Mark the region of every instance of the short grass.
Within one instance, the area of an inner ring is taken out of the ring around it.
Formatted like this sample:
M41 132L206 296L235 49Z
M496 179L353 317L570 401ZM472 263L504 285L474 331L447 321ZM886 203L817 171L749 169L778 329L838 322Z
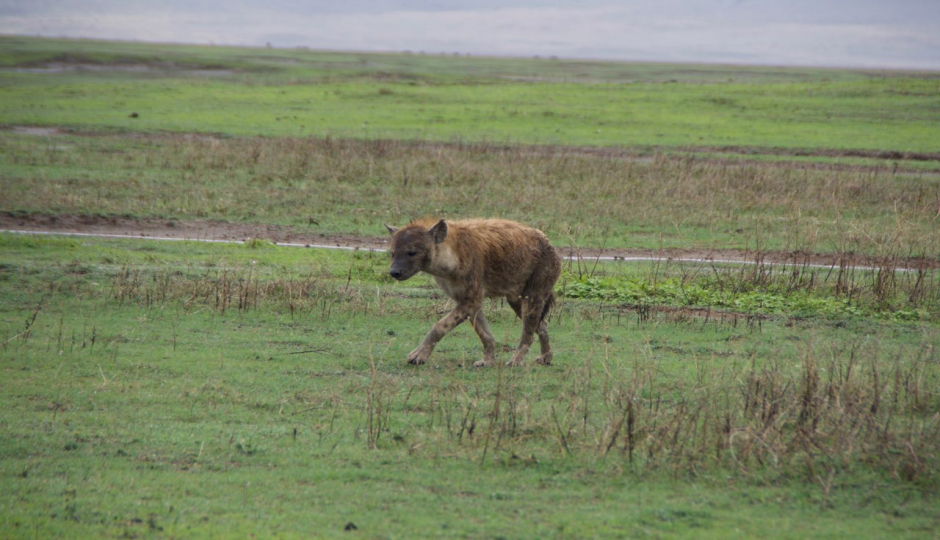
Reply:
M1 62L7 66L0 89L0 123L117 130L197 132L239 135L395 138L606 146L707 147L740 146L914 152L935 152L940 138L940 109L935 105L939 82L936 73L870 72L700 67L683 79L641 76L637 83L579 81L622 80L610 72L666 73L688 71L690 67L587 63L582 76L578 63L558 69L552 61L414 57L410 55L369 55L142 45L77 41L50 41L7 37ZM143 66L147 71L103 69L42 73L28 70L48 65ZM504 71L532 78L542 82L518 82L499 74ZM236 70L222 77L205 74L206 68ZM577 75L569 80L555 72L571 68Z
M446 305L425 277L399 285L387 282L385 256L280 248L258 243L246 246L0 236L0 359L5 381L1 388L0 530L11 537L80 536L339 536L350 523L367 536L752 536L811 537L937 534L939 399L938 329L932 324L887 322L860 316L699 318L682 312L618 312L612 304L563 297L551 321L558 357L551 368L473 370L467 367L480 353L476 337L465 327L444 339L428 366L407 367L402 359ZM508 307L490 302L486 311L501 345L512 347L519 330Z
M710 84L717 83L750 83L855 81L892 77L938 78L935 73L914 71L775 67L599 61L546 58L506 58L465 56L429 51L406 51L386 53L319 51L304 49L247 48L40 38L21 36L1 36L0 66L24 70L39 69L51 65L80 65L92 70L96 67L119 66L145 67L158 76L177 71L181 73L215 71L218 76L244 81L303 83L346 80L378 80L435 82L452 80L599 83L633 83L637 82Z
M894 272L909 257L938 257L938 77L930 73L660 65L177 46L3 37L0 44L0 125L64 126L68 133L44 137L0 132L0 210L266 222L326 233L382 234L381 222L400 224L418 215L510 217L544 229L557 245L661 248L779 250L871 255L877 270L783 266L567 264L551 323L557 363L549 368L472 370L481 346L467 327L446 337L426 367L405 366L405 355L449 305L426 278L391 284L383 255L280 248L259 239L241 246L0 235L0 537L189 536L443 536L506 537L689 536L874 537L938 535L940 340L937 271ZM495 301L485 307L505 360L520 332L510 309Z

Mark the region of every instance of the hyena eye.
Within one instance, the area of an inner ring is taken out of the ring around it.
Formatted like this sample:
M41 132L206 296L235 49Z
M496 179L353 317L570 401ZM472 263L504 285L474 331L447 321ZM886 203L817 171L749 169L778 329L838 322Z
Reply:
M408 254L409 257L413 257L417 255L417 252L415 251L409 251Z

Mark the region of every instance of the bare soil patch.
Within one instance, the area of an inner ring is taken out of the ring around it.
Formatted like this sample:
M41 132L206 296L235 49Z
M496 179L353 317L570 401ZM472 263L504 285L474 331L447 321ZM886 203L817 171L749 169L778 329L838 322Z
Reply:
M55 215L0 212L0 229L125 236L201 240L240 241L262 239L278 244L316 245L368 250L385 250L389 239L383 236L359 236L347 234L323 233L288 226L253 223L238 223L210 220L184 221L167 219L71 214ZM933 269L940 268L940 260L924 258L894 258L887 260L871 256L848 253L843 254L725 249L665 249L659 250L562 246L557 249L563 256L588 262L599 257L621 260L654 260L736 262L795 265L862 266L894 268Z
M43 136L49 136L62 133L60 129L56 127L23 126L15 126L10 129L15 133L24 135Z

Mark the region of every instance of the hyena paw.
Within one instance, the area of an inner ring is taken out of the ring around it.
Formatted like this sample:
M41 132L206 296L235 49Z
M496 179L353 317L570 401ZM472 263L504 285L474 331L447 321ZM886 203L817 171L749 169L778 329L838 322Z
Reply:
M536 364L543 365L547 366L551 364L553 357L553 352L548 352L538 356L535 360Z
M507 366L512 367L516 367L523 366L525 362L525 355L517 352L510 361L506 363Z
M484 358L484 359L474 362L473 367L479 368L484 367L490 367L496 364L495 358Z
M426 349L422 347L418 347L418 348L409 353L407 360L408 364L417 365L421 365L427 362L430 353Z

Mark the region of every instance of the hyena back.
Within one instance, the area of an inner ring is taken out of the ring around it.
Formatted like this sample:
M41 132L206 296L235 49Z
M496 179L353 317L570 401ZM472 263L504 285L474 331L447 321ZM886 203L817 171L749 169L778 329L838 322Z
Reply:
M432 275L444 292L456 302L456 307L433 326L419 346L408 355L408 363L419 364L426 362L438 341L451 330L465 320L469 320L483 345L484 357L473 366L490 366L496 363L496 344L482 310L483 299L487 297L505 297L524 325L519 345L509 365L521 365L537 333L542 353L535 359L538 364L549 365L552 359L546 316L554 301L553 287L561 272L561 259L542 232L511 221L495 219L480 219L449 222L426 219L414 221L400 230L386 225L392 236L390 251L392 258L390 275L401 282L422 271Z

